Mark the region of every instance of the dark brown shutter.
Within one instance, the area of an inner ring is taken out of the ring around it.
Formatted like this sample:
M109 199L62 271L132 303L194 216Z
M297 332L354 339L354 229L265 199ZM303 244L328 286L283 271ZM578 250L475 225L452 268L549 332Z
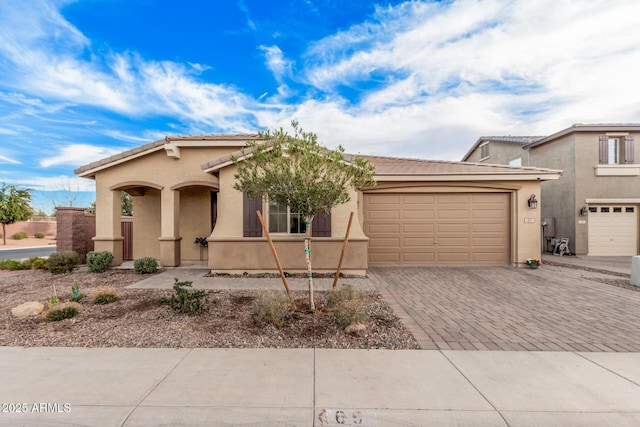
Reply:
M600 135L599 138L599 164L608 164L608 139L607 135Z
M632 135L628 135L626 136L625 137L625 163L628 164L634 164L634 136Z
M327 214L319 214L315 216L312 225L312 237L331 237L331 214L329 213Z
M262 212L262 198L250 199L243 193L243 237L262 237L262 228L255 210Z

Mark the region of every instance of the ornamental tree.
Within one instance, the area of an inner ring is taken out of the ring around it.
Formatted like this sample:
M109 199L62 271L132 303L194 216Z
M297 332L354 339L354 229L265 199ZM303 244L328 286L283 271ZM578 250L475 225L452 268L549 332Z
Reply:
M314 310L313 282L310 252L313 218L318 214L330 212L332 208L350 200L350 189L356 189L366 184L375 185L374 176L374 166L361 157L345 156L343 147L332 150L319 145L316 134L304 131L299 126L297 121L292 121L293 136L281 129L259 133L259 140L248 141L241 157L232 159L237 166L236 181L234 188L245 193L250 198L262 197L289 208L303 217L306 225L304 244L304 253L308 270L309 298L310 309Z
M29 219L34 212L30 206L31 196L30 191L26 189L20 189L15 186L4 183L0 187L0 222L2 226L3 244L6 245L6 225Z

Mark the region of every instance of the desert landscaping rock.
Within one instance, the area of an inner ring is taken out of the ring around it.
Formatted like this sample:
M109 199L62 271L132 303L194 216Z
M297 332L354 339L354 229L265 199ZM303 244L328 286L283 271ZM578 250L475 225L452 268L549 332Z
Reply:
M345 333L346 333L353 336L362 336L364 335L366 331L366 327L364 324L358 323L348 325L345 329Z
M346 333L327 312L323 312L325 293L316 291L317 312L312 314L305 309L308 299L307 291L294 291L297 305L300 309L290 316L283 328L257 326L253 318L253 304L257 291L220 289L209 291L209 314L191 316L177 312L159 301L174 294L173 289L127 289L128 285L150 277L135 275L132 271L110 270L105 273L91 273L83 269L70 274L52 275L47 271L27 271L0 277L0 288L3 298L0 302L0 346L116 347L201 348L323 348L346 349L419 349L418 343L379 294L368 294L368 306L371 320L365 336L353 336ZM19 319L11 315L11 308L28 301L47 301L52 295L54 286L62 304L71 297L71 287L74 281L78 281L82 294L89 295L99 286L110 286L119 292L121 300L105 306L83 301L84 311L73 318L50 323L41 316ZM176 277L180 278L180 271L176 270Z
M11 314L15 317L22 319L22 318L26 318L32 316L36 316L40 314L44 311L44 306L41 302L29 301L31 302L26 302L18 306L11 309Z

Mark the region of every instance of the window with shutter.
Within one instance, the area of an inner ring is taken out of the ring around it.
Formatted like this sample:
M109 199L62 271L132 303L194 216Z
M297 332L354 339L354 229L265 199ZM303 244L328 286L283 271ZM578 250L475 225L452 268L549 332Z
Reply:
M633 164L635 163L634 156L634 136L632 135L628 135L626 136L625 137L625 163L628 164Z
M262 212L262 199L259 197L255 199L249 199L244 193L243 198L243 237L262 237L262 228L255 210Z
M608 138L606 135L600 135L599 138L599 164L607 164L609 163L608 154L609 151Z
M327 214L320 214L315 216L312 225L312 237L331 237L331 214L329 213Z

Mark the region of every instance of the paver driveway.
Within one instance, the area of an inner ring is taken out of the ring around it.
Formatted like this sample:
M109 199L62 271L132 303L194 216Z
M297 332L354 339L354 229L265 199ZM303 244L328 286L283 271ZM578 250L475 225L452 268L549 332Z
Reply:
M589 279L596 277L614 279L621 278L556 266L545 266L537 270L519 269L507 267L379 267L370 269L370 278L393 306L424 349L583 351L640 351L640 292L600 283Z

